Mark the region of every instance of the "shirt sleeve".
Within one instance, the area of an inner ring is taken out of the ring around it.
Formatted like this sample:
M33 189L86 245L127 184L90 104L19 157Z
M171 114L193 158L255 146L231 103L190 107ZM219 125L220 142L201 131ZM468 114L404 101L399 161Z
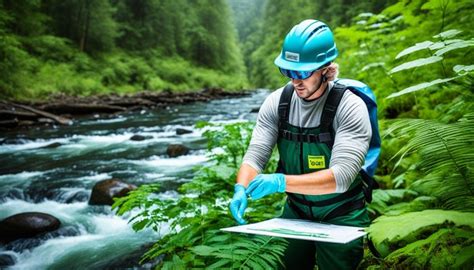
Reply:
M336 132L334 144L332 151L330 163L330 167L333 171L336 182L336 193L341 193L347 191L359 172L365 160L372 134L371 126L368 111L364 101L350 91L346 91L338 108L333 126Z
M256 123L248 149L243 159L243 163L248 165L257 170L258 174L262 172L271 156L274 147L278 138L278 107L279 101L283 88L280 88L272 93L266 98L259 111Z

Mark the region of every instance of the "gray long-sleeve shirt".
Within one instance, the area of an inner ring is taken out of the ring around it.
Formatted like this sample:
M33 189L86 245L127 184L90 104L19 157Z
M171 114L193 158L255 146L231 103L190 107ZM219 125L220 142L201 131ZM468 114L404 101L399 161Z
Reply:
M336 134L330 160L329 167L334 173L336 184L336 193L345 192L356 177L363 164L369 147L369 143L372 135L370 121L367 108L364 102L358 96L346 90L338 107L333 125ZM268 95L260 109L249 147L244 157L243 162L255 169L260 173L262 171L269 159L278 137L278 106L283 87ZM311 101L306 101L298 97L294 91L290 107L289 120L290 124L306 128L311 127L316 127L320 125L320 120L324 105L328 95L333 86L331 81L328 90L322 96L315 100Z

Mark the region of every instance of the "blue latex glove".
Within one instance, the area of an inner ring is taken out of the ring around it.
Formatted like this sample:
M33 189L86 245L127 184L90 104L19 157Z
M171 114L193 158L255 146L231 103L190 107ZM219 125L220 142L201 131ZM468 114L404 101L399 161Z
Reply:
M259 199L267 195L272 194L278 192L285 192L286 188L286 182L285 175L280 173L273 174L260 174L255 177L250 183L246 191L249 196L254 200Z
M245 187L244 186L240 184L236 184L234 187L234 195L229 207L233 217L240 225L246 224L246 222L243 218L244 213L247 206L247 195L245 191Z

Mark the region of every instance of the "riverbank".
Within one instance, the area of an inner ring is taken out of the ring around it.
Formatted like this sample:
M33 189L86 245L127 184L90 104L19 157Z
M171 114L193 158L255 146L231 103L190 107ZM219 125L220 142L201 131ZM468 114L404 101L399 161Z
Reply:
M173 104L185 104L199 101L204 102L216 99L244 96L251 93L248 91L226 91L220 88L207 88L197 92L179 93L174 93L170 91L158 92L145 91L134 94L128 94L122 95L116 94L96 95L84 97L72 96L64 94L57 94L44 101L26 102L4 101L0 101L0 130L21 129L41 125L71 125L76 117L88 115L95 115L99 118L104 117L111 114L115 115L129 111L138 111L148 108L164 107Z

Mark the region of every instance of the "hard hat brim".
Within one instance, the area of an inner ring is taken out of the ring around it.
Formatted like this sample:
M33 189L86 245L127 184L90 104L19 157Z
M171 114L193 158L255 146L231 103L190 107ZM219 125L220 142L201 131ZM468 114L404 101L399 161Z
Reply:
M285 60L282 56L281 52L278 57L274 60L274 64L279 67L283 69L299 71L312 71L318 69L329 62L333 61L336 57L336 56L326 59L322 62L297 62Z

